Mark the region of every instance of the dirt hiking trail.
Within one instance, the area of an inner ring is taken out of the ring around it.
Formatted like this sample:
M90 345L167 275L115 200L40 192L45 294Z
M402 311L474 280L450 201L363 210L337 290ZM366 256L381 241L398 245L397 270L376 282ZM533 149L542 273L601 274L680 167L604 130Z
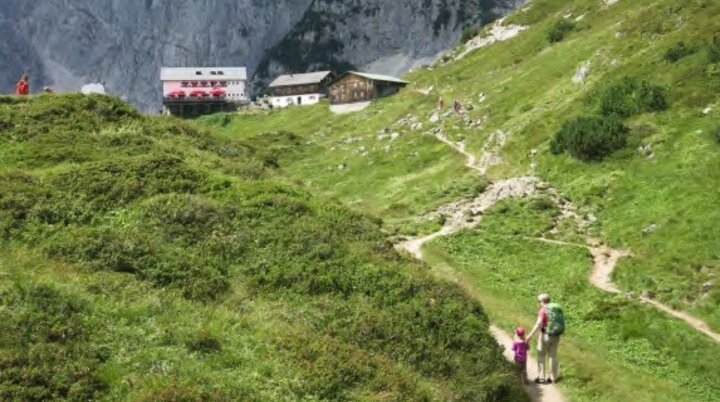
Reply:
M423 244L436 238L452 234L462 229L474 227L481 218L481 214L499 201L509 198L520 198L538 194L545 194L562 210L559 219L572 219L580 230L585 231L590 223L576 212L571 202L565 201L555 189L533 176L528 176L502 180L489 186L487 190L470 202L456 202L440 208L440 213L447 214L447 209L453 212L440 231L421 238L408 240L400 246L409 251L417 258L422 259L421 249ZM586 248L593 257L593 268L588 279L593 286L610 293L623 293L612 281L612 275L620 258L631 256L630 251L612 248L586 234L586 244L578 244L539 238L537 240L553 244ZM441 132L436 135L438 139L466 157L466 166L484 175L490 167L503 163L499 153L506 141L508 135L500 130L490 135L483 148L483 156L479 159L467 151L464 143L453 143ZM645 296L641 296L637 299L673 317L684 321L697 331L720 343L720 333L713 331L706 322L683 311L676 310L665 304ZM462 217L472 216L463 221Z
M563 199L555 189L532 175L501 180L494 183L472 200L460 200L441 207L435 213L445 217L444 225L439 231L422 237L408 239L396 245L398 249L407 251L420 261L424 258L422 249L425 244L437 238L450 235L464 229L476 226L480 221L484 212L500 201L512 198L522 198L539 194L547 195L560 209L561 213L558 219L572 219L581 230L585 231L591 223L578 214L571 203ZM536 238L535 240L558 245L586 248L592 256L593 267L588 280L594 286L606 292L621 293L620 289L612 282L612 275L619 260L630 255L628 251L609 247L586 234L585 244L570 243L544 238ZM500 131L493 133L483 148L483 156L478 158L468 152L464 143L456 143L450 140L440 130L435 137L466 157L466 166L483 175L491 167L503 162L498 153L505 143L507 135ZM720 343L720 334L714 331L703 321L687 313L675 310L670 307L655 300L642 296L639 300L671 316L684 321L695 329ZM540 390L536 387L527 387L528 393L535 402L557 402L565 400L561 392L553 385L543 385ZM512 358L509 348L512 344L512 337L493 325L491 331L498 343L504 347L506 357ZM528 362L529 378L535 378L534 368L537 363L533 360ZM470 286L465 284L466 290Z

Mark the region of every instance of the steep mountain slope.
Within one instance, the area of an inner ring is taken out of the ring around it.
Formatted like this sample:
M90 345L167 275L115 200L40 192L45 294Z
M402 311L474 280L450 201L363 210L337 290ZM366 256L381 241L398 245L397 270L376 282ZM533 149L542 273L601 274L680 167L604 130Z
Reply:
M352 207L383 217L386 230L400 238L436 232L455 214L457 206L490 188L486 183L533 175L567 200L565 206L534 196L505 202L486 211L481 224L429 245L427 253L437 274L464 283L485 306L492 320L506 329L532 323L535 294L548 290L565 306L571 326L563 344L564 372L561 384L572 400L718 401L720 372L707 362L720 356L720 346L710 337L641 300L656 300L706 321L714 333L720 332L718 273L720 266L717 201L720 197L719 91L720 87L720 4L713 1L664 1L537 0L511 15L500 24L480 31L473 50L461 44L438 65L406 75L412 83L401 95L380 101L356 115L334 116L323 106L260 114L208 118L204 121L229 137L252 138L276 130L289 130L303 138L286 159L282 174L337 197ZM588 282L593 264L584 239L591 237L628 252L611 277L622 293L614 295L597 289ZM473 154L486 176L481 178L464 167L465 159L446 143ZM438 98L457 99L464 105L463 113L435 109ZM567 219L567 201L580 219ZM493 43L489 36L508 40ZM473 222L483 215L466 217Z
M286 151L274 144L295 139L291 135L246 142L223 140L186 123L170 119L144 117L124 102L104 96L46 95L28 99L0 98L0 277L0 309L5 317L0 323L0 400L218 401L343 401L396 400L525 401L516 379L488 331L487 318L480 305L463 294L456 286L432 279L426 267L398 255L380 229L379 220L309 194L295 185L272 178Z
M338 71L350 69L361 69L388 74L401 74L413 67L431 63L444 51L455 42L465 28L482 25L506 14L525 0L494 0L388 1L379 0L346 2L341 4L332 0L315 0L301 19L281 41L268 51L259 66L253 84L261 86L279 73L289 71L303 71L317 69L332 69Z
M44 85L52 85L61 90L78 90L84 83L104 82L110 91L127 99L145 110L156 111L159 106L159 71L161 66L216 65L246 65L252 75L264 59L261 77L290 68L296 72L319 66L344 67L352 65L359 67L383 57L395 56L405 49L400 70L404 71L416 61L437 55L438 51L452 45L467 24L498 17L512 8L519 0L407 0L388 2L377 0L357 0L346 2L322 0L286 0L263 2L252 0L225 0L212 2L140 0L44 0L40 1L4 0L0 3L0 32L5 33L0 49L0 90L7 92L23 71L30 71L37 91ZM302 47L293 47L299 39Z

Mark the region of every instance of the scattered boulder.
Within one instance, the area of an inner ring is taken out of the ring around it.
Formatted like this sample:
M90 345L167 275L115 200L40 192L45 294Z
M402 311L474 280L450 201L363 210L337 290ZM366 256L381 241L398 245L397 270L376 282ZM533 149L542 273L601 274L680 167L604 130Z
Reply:
M527 26L513 25L514 24L504 25L504 19L500 19L492 25L486 35L479 35L466 42L463 51L456 57L457 61L463 58L474 50L490 45L496 42L508 40L516 36L520 33L528 28Z
M572 83L573 82L577 84L584 84L587 77L589 75L591 63L592 62L588 61L579 66L576 72L576 73L572 79Z
M434 87L435 86L429 86L429 87L418 89L417 92L427 96L428 95L433 91Z
M656 224L651 224L642 230L642 233L645 234L650 234L658 230L659 228L660 227Z
M411 114L408 114L407 116L399 120L395 123L395 125L402 126L411 126L419 122L419 119L415 116Z
M712 282L708 282L710 281L706 282L702 285L702 291L705 293L709 292L712 288L713 286Z
M397 140L400 136L400 133L396 132L392 132L394 133L390 134L390 140L393 141Z
M440 116L438 112L433 112L429 118L429 122L432 123L436 123L440 120Z

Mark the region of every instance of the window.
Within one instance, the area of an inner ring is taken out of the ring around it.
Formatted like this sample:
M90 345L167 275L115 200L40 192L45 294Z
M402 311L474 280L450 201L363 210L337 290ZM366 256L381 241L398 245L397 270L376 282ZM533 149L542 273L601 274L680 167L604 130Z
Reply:
M217 72L216 71L212 71L211 70L210 75L217 75Z
M198 71L200 70L196 71L196 75L199 76L203 75L202 74L202 71Z
M217 75L224 75L224 72L222 71L217 71Z

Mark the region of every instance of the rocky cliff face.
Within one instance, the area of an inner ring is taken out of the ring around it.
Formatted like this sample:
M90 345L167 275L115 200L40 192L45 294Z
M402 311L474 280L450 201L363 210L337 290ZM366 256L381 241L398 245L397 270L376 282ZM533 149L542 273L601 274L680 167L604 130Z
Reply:
M214 0L34 0L0 0L0 89L5 92L11 91L15 80L25 70L31 74L34 91L48 84L59 90L76 90L88 82L103 82L109 91L124 97L146 110L153 110L159 106L159 71L161 66L246 65L260 85L277 73L288 71L300 72L315 68L361 68L367 66L373 71L397 74L437 54L455 41L464 27L495 19L523 0Z
M269 50L255 73L255 84L261 84L266 80L284 71L303 71L309 69L331 69L340 70L358 68L372 72L396 75L416 66L429 63L456 42L465 28L482 25L500 17L526 0L350 0L346 1L330 0L314 0L301 19L279 43Z

